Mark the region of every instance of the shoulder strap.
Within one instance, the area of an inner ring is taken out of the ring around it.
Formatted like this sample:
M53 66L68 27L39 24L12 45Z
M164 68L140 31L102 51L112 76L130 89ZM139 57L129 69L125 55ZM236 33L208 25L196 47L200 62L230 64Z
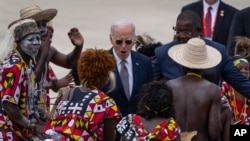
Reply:
M69 88L69 90L65 92L65 93L62 98L62 100L66 100L70 101L74 92L75 88Z

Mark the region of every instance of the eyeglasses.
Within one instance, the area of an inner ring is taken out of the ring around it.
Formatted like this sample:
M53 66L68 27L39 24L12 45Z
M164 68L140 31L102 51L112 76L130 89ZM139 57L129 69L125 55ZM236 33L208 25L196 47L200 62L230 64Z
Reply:
M124 41L126 45L130 45L134 42L131 40L116 40L115 42L117 45L121 45Z
M193 33L194 29L193 31L178 31L175 26L174 28L173 26L174 34L179 36L181 34L187 37L191 37Z

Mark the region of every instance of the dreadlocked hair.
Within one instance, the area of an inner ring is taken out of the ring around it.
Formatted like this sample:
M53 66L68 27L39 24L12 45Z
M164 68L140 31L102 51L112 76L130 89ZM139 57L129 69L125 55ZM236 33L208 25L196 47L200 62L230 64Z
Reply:
M107 51L103 49L96 49L89 48L91 49L86 49L80 56L79 60L78 61L77 69L79 77L80 83L85 86L89 88L95 88L99 89L104 86L106 81L108 80L110 72L114 70L115 68L115 60L113 56Z

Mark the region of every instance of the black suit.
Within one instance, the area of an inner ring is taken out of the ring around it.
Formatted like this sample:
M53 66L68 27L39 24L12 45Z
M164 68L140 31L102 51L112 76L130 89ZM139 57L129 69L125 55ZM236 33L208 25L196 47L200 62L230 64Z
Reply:
M127 100L127 99L119 73L118 66L114 72L116 77L116 86L114 90L108 94L111 98L113 98L122 114L122 116L125 116L131 113L136 113L137 109L137 104L139 100L139 92L143 84L147 83L153 80L153 76L152 67L151 63L150 58L140 53L133 51L131 51L132 68L133 78L133 86L130 98L130 100ZM117 131L117 133L115 141L120 141L120 135ZM113 52L113 48L112 48L108 51L114 56ZM106 85L103 90L107 90L108 88Z
M230 54L232 57L234 54L235 44L234 37L237 36L245 36L249 38L250 38L250 7L248 7L241 10L235 14L232 22L230 30L228 43L227 47Z
M216 22L214 27L214 31L212 40L220 43L226 46L228 38L229 31L231 24L232 18L233 20L233 15L239 10L221 1L220 2L216 18ZM191 10L195 12L199 15L202 20L203 18L203 1L201 0L200 1L189 4L183 7L182 7L181 11L187 10Z
M250 81L246 79L246 77L241 74L239 70L235 67L234 66L232 61L230 61L230 57L224 46L216 42L204 39L204 40L208 46L209 45L216 49L221 53L222 59L220 63L216 66L214 67L215 71L215 74L213 82L218 85L221 78L227 82L232 86L245 97L250 98ZM155 60L153 61L153 65L154 79L158 80L162 78L162 77L167 80L172 80L184 75L183 67L172 59L170 57L167 53L169 49L175 45L179 44L178 41L173 41L169 43L155 49Z
M110 93L108 95L115 100L116 103L122 114L122 116L126 116L128 114L132 113L136 113L137 105L139 96L138 94L143 84L147 83L153 80L152 66L151 63L150 59L146 56L137 52L133 51L131 51L132 66L133 78L133 86L130 99L129 101L127 100L125 92L123 88L122 82L117 68L116 66L116 70L114 72L116 76L116 88ZM113 49L112 47L109 51L113 56Z

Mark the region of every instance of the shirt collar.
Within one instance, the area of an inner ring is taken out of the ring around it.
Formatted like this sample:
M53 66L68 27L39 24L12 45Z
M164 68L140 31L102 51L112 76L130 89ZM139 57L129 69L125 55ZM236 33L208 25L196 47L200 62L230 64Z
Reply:
M120 64L122 60L116 53L113 47L113 53L116 60L116 64L119 65ZM131 52L130 52L128 57L126 59L127 63L130 64L131 64L132 61L131 56Z
M206 0L203 0L203 6L205 11L207 11L208 7L211 6L212 8L212 10L217 10L219 6L220 2L220 0L219 0L213 4L211 5L208 4L204 1Z

